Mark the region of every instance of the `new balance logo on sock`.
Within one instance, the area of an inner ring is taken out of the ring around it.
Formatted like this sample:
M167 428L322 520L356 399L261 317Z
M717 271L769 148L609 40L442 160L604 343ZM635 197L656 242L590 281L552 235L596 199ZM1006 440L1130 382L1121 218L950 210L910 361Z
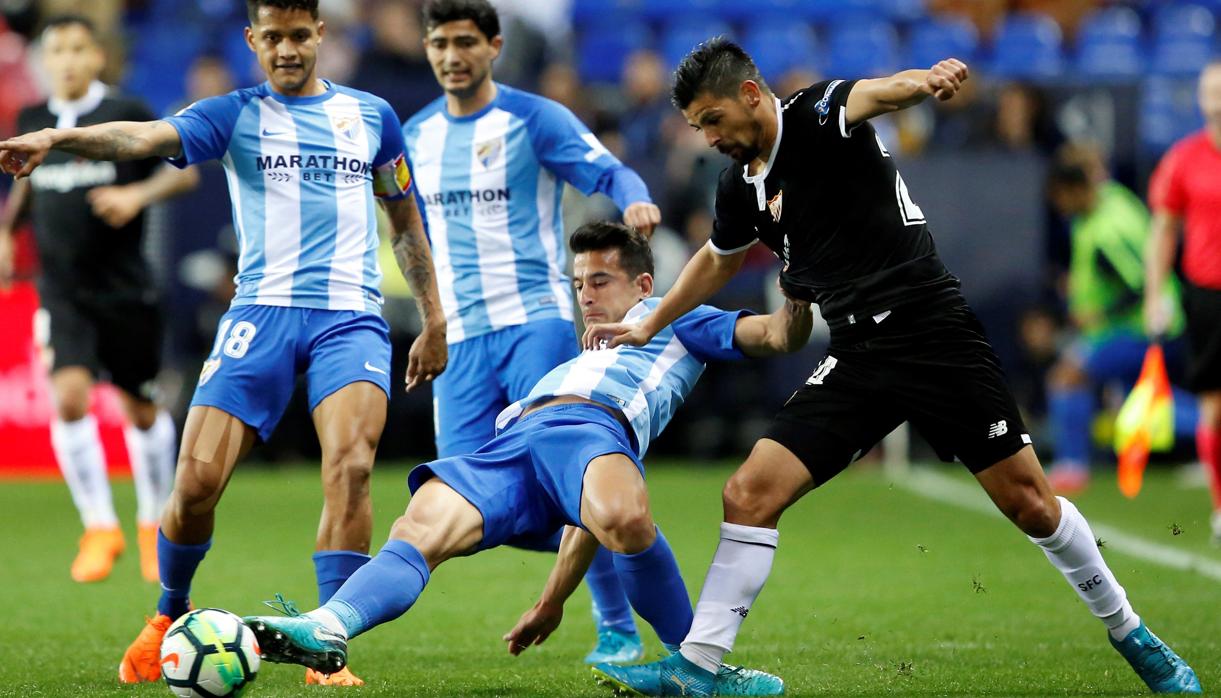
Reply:
M732 612L736 613L742 617L742 618L746 618L749 612L749 608L742 606L730 609Z
M988 434L988 438L990 439L998 437L1008 433L1007 420L1001 420L996 423L990 425Z

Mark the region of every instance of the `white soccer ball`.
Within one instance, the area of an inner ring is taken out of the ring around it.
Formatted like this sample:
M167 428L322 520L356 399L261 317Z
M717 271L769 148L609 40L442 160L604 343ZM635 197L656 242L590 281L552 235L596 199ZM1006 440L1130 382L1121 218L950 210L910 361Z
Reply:
M169 627L161 645L161 662L162 674L172 693L182 698L218 698L239 695L256 677L260 664L259 650L253 633L238 616L224 610L207 608L194 610L181 617Z

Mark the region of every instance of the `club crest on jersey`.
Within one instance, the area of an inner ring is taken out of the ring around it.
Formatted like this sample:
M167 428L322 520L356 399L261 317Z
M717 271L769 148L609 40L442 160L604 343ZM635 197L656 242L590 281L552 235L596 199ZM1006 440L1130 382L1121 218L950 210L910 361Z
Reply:
M334 130L349 139L354 139L356 134L356 127L360 120L360 115L331 115L331 122Z
M210 380L219 368L222 360L218 358L206 360L203 365L198 382L198 386L203 386Z
M780 190L774 197L767 202L768 209L770 212L775 223L779 223L782 215L782 204L783 190Z
M482 166L486 169L490 168L502 152L504 148L504 138L495 138L476 144L475 149L475 156Z

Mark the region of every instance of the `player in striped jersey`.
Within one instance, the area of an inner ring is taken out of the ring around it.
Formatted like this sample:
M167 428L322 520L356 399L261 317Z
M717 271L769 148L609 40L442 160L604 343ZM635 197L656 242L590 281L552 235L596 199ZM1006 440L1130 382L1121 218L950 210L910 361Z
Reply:
M311 410L322 449L323 509L314 557L320 597L325 600L367 557L372 521L368 484L374 453L384 425L389 388L389 330L379 311L375 197L380 199L392 222L396 255L418 301L426 327L409 354L408 390L433 378L446 367L444 323L421 219L411 192L411 177L396 116L382 99L316 78L316 50L325 30L314 0L247 0L251 23L245 35L269 80L262 85L198 102L170 119L150 122L114 122L76 129L48 129L0 143L0 167L24 178L54 149L105 161L161 156L180 166L217 158L225 164L240 250L236 297L220 325L214 349L204 365L184 430L175 486L159 529L158 550L162 594L155 615L123 656L119 679L130 683L160 679L159 643L172 620L188 611L190 582L211 543L215 507L237 462L259 438L269 437L291 397L297 373L307 374ZM350 673L337 677L306 675L309 682L359 683Z
M495 416L509 404L522 398L546 372L576 355L571 293L567 279L561 201L565 182L587 194L600 192L612 198L624 213L625 222L648 235L661 218L641 178L617 160L571 112L555 102L492 81L492 65L503 44L496 9L486 0L431 0L424 8L427 54L445 94L406 122L403 130L429 229L447 323L451 368L433 385L438 456L444 457L474 452L495 434ZM609 553L600 552L587 577L598 621L598 645L586 658L587 663L635 661L643 652L628 603L614 573Z
M504 638L512 655L544 641L561 622L564 600L573 592L599 544L613 552L614 564L634 607L670 649L675 650L693 620L691 604L670 547L651 519L642 461L649 445L662 432L709 362L798 350L808 339L812 321L809 304L790 300L778 312L761 316L700 305L641 346L586 352L552 370L523 398L499 415L500 434L476 451L419 465L408 478L413 495L406 511L393 526L389 542L371 562L355 573L325 606L297 617L248 617L265 659L332 668L347 662L347 640L404 614L420 595L434 568L446 560L506 544L518 545L549 536L559 525L567 526L557 563L538 602ZM572 239L575 284L585 321L640 322L654 311L651 251L645 237L617 223L592 223L577 230ZM718 695L779 695L784 685L775 676L727 667L716 678Z

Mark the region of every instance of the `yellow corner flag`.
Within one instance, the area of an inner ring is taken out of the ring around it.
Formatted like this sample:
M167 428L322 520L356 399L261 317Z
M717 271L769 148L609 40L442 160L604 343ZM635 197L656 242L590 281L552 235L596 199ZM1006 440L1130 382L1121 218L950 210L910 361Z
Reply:
M1150 451L1168 451L1173 445L1174 435L1173 400L1162 348L1159 344L1152 344L1147 351L1139 378L1119 411L1116 422L1114 447L1118 458L1118 483L1120 491L1129 499L1139 494Z

